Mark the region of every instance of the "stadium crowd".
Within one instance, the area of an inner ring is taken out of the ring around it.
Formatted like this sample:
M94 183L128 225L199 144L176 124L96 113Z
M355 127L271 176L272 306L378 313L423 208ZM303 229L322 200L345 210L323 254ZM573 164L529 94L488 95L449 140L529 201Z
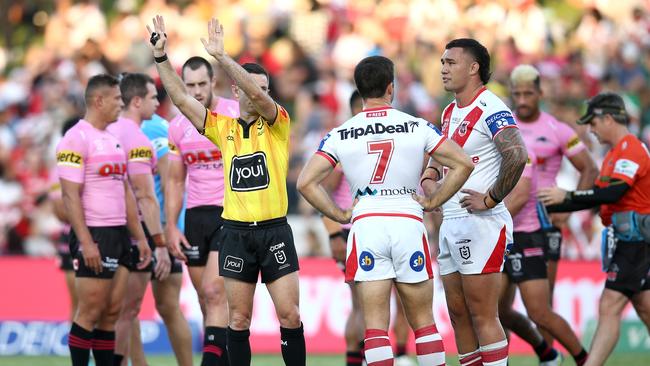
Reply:
M170 58L177 68L190 56L205 53L199 40L207 20L217 13L228 30L224 48L240 62L256 61L270 72L272 95L292 116L290 172L288 177L289 213L307 215L314 214L295 191L297 175L323 134L349 116L348 99L353 89L351 73L356 63L367 55L382 54L395 61L397 80L395 107L428 120L439 120L441 109L452 97L443 90L439 75L441 50L452 37L472 36L487 46L493 56L493 76L488 87L506 101L508 75L520 63L532 63L541 71L544 109L570 124L584 111L584 100L605 89L623 94L631 120L630 129L648 143L650 137L650 5L643 1L603 2L574 0L566 2L413 0L405 7L402 1L318 1L167 1L161 0L104 2L63 0L43 5L9 4L6 10L4 45L0 46L0 190L0 254L50 255L55 252L51 243L61 230L46 199L57 144L63 124L82 115L84 83L94 74L145 71L157 78L143 26L157 13L177 25L169 33ZM565 239L568 258L596 258L598 233L592 212L573 214L568 224L573 235ZM158 82L161 102L158 113L170 121L177 113ZM603 150L583 127L574 125L597 158L602 160ZM230 83L218 69L217 95L231 97ZM572 188L576 180L568 168L559 183Z

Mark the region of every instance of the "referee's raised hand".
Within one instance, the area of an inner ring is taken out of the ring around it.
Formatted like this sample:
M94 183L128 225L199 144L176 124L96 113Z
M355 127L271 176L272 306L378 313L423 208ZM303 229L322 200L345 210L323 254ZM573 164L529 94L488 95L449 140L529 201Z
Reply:
M203 38L200 39L204 46L206 51L212 56L216 58L222 57L224 54L224 35L223 26L216 18L212 18L208 23L208 39L207 41Z
M166 40L167 42L167 36L165 32L165 26L163 16L157 15L152 19L154 28L153 32L149 25L145 25L149 35L149 42L154 52L157 53L164 54L165 50Z

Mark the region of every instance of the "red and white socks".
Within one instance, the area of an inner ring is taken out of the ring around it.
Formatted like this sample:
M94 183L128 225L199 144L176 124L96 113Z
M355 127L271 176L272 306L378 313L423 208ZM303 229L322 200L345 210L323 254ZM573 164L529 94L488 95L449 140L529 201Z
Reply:
M368 366L393 366L394 361L392 349L387 331L378 329L367 329L365 333L364 350L365 358Z
M415 330L415 341L417 358L419 366L432 366L445 365L445 358L444 345L441 337L438 332L436 325L432 323L432 325Z

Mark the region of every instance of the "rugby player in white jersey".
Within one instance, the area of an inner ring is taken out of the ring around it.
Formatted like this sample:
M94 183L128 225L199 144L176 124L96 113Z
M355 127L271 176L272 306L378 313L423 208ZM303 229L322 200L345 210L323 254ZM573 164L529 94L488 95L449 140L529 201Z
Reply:
M298 188L307 201L326 216L341 223L353 222L347 244L346 281L355 281L363 311L366 329L364 349L367 365L378 366L393 365L394 359L388 335L390 294L394 282L402 300L408 320L415 333L417 359L420 365L445 365L444 347L435 325L432 312L433 290L433 275L426 230L422 221L423 210L438 207L459 190L473 169L471 162L457 144L443 137L436 127L424 120L391 108L394 91L394 70L392 61L382 56L364 58L355 68L354 79L363 100L364 110L328 134L322 141L317 152L304 168L298 180ZM320 184L332 171L339 162L352 193L359 200L351 211L338 207ZM435 194L426 198L416 195L424 161L425 153L449 168L447 178L439 187Z
M486 48L474 39L456 39L447 44L442 59L442 79L445 90L455 93L455 100L444 109L442 120L442 131L444 136L458 143L471 158L475 168L462 189L443 205L443 220L440 230L438 261L448 307L454 330L461 365L507 365L508 341L499 321L497 309L501 276L507 244L512 242L512 219L502 201L519 181L527 159L527 151L511 112L503 102L484 87L490 76L490 57ZM436 188L431 180L447 179L444 165L432 161L423 178L423 187L426 193Z

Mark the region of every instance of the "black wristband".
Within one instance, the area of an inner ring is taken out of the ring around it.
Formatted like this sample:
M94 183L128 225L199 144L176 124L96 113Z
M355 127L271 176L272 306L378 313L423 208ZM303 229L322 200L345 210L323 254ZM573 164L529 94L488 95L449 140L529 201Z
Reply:
M497 203L497 204L501 202L503 200L496 199L493 195L491 191L488 191L488 194L491 199L496 203Z
M425 180L430 180L435 181L431 178L429 177L425 177L421 179L420 182L420 186L422 186L422 185Z
M334 239L338 237L344 238L344 235L342 231L340 231L330 234L329 235L329 240Z
M442 175L439 169L435 167L431 166L426 166L428 167L424 170L429 169L434 169L436 172L438 176L437 175L437 180L440 180L442 177Z
M168 60L168 58L166 54L162 55L164 56L156 57L154 55L154 61L157 63L161 63L167 60Z

